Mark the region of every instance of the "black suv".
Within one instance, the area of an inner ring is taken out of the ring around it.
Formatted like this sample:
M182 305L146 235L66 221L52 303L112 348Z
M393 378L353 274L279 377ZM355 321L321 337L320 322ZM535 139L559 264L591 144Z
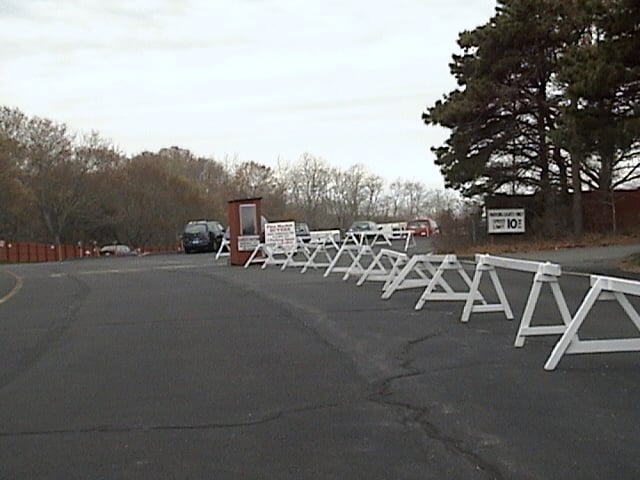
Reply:
M198 220L188 222L184 229L182 237L182 244L185 253L202 252L216 252L219 248L223 238L225 229L220 222L212 220Z

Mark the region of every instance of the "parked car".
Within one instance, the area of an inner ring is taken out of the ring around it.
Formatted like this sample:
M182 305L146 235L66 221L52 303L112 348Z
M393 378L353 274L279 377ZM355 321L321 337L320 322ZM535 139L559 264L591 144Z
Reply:
M300 240L305 243L311 242L311 233L309 227L306 223L300 222L296 222L295 225L296 238Z
M131 249L128 245L122 244L111 244L102 246L99 251L100 256L132 256L137 254L136 251Z
M218 248L222 240L226 230L225 226L221 222L217 221L211 221L207 221L210 232L212 232L216 240L217 246Z
M184 252L188 254L195 252L214 252L218 250L223 238L225 230L224 226L219 221L209 220L197 220L188 222L184 229L182 236L182 243Z
M412 220L407 222L407 230L411 230L414 236L428 237L438 233L439 229L435 221L429 218L421 219Z
M403 233L405 230L406 223L402 222L396 222L394 223L388 223L378 224L379 230L383 232L387 238L394 239L399 239L403 238Z
M351 225L347 231L350 232L377 232L379 229L378 225L372 221L354 221Z

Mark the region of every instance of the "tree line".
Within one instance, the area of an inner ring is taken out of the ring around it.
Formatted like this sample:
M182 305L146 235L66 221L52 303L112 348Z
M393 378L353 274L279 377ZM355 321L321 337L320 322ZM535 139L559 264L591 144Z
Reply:
M531 194L538 200L537 207L545 220L542 225L549 235L568 229L581 235L583 227L581 191L600 190L605 201L613 190L637 185L640 177L640 94L640 3L634 0L499 0L492 19L474 30L462 32L457 39L461 52L452 56L450 70L459 86L426 110L422 118L427 125L440 125L450 130L445 144L432 148L446 184L468 197L502 194Z
M464 207L460 197L452 193L428 188L421 181L397 180L387 185L384 179L358 164L345 170L331 166L326 160L308 153L293 162L281 162L274 168L252 161L245 161L229 156L219 159L196 156L187 149L175 146L129 156L95 132L84 134L72 133L66 125L44 118L27 116L17 108L0 107L0 239L62 243L128 243L137 247L173 244L187 221L194 219L217 219L227 223L227 201L238 198L262 196L262 210L269 220L303 220L313 228L345 228L354 220L364 218L380 221L402 220L425 215L435 215L440 211L457 211Z

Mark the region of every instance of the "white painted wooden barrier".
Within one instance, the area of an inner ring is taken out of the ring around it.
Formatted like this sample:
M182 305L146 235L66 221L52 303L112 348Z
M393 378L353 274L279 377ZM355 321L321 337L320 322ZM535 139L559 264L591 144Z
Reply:
M362 275L367 270L363 264L366 258L371 258L370 262L374 260L375 254L372 245L364 244L360 245L356 256L343 275L342 279L346 281L351 275ZM381 269L377 269L377 273L381 273Z
M411 230L404 230L400 232L401 236L401 238L405 238L404 247L404 251L407 252L410 248L414 248L416 247L416 243L413 235L413 231Z
M244 268L248 268L251 265L255 263L263 263L266 258L264 252L264 243L260 242L254 249L244 265Z
M356 285L361 286L366 281L382 281L386 284L391 282L398 274L401 268L408 260L408 255L405 253L383 248L375 256L358 280Z
M476 262L476 267L469 296L466 301L463 310L461 320L463 322L468 322L472 312L480 313L495 312L504 312L507 319L511 321L514 317L510 306L503 288L495 269L496 266L503 267L506 265L515 265L515 262L525 262L525 261L514 260L512 264L509 258L493 257L487 254L478 254L475 256ZM499 299L499 303L493 304L474 305L475 297L475 293L479 291L479 287L482 276L485 272L489 273L491 281ZM538 262L528 262L521 264L528 267L528 263L535 264L535 268L534 273L537 270Z
M354 263L360 251L364 245L365 235L353 232L347 232L343 241L336 254L332 259L323 276L327 277L332 273L341 273L345 274ZM349 266L339 265L338 264L345 256L349 256Z
M294 249L290 249L286 252L286 256L285 260L282 265L281 270L284 270L289 267L304 267L307 263L311 255L311 251L308 245L300 239L296 239L296 245ZM305 259L303 260L298 259L297 256L301 256Z
M386 232L386 239L389 244L393 245L394 241L397 243L402 242L403 246L403 250L406 252L411 248L416 247L416 243L413 235L413 231L409 230L396 230L391 233Z
M500 302L496 304L474 305L474 298L470 295L467 299L463 311L461 321L465 323L469 320L471 313L494 312L504 312L506 318L510 320L514 318L512 311L501 283L495 269L499 268L534 273L533 281L514 343L516 347L523 347L526 337L541 335L556 335L564 333L571 318L565 299L558 281L562 273L559 265L546 262L539 262L486 255L476 255L476 269L471 288L473 292L478 291L481 278L484 272L488 272ZM531 326L531 321L540 296L543 284L548 284L551 290L562 321L560 325Z
M472 282L468 275L458 260L456 255L449 254L444 256L429 282L415 305L415 310L420 310L427 301L467 301L468 298L472 298L476 301L479 301L486 305L486 301L478 290L472 292ZM469 289L465 291L454 291L444 275L448 272L454 272L460 277ZM436 291L439 287L442 291Z
M527 336L550 335L556 335L564 333L571 319L571 315L559 283L559 278L561 275L561 269L558 265L547 263L540 263L534 277L533 282L516 337L514 345L517 347L523 347ZM537 302L544 284L548 284L551 290L562 321L562 325L546 325L532 326L531 323Z
M337 244L341 241L341 231L338 229L331 229L329 230L314 230L310 231L310 235L311 241L310 243L315 244L319 242L324 238L330 235Z
M230 243L228 239L224 237L217 252L215 256L216 260L220 258L222 256L229 256L230 254Z
M388 299L395 291L400 290L426 287L436 271L437 267L445 257L444 255L421 254L411 256L399 273L389 284L385 284L383 288L382 299Z
M392 246L391 236L383 231L377 231L372 237L370 236L364 235L362 239L362 244L368 244L372 247L376 245L383 245Z
M625 295L640 296L640 282L636 281L611 277L592 275L590 279L591 287L585 296L581 304L561 337L555 346L544 367L548 371L555 369L564 354L570 354L612 352L631 352L640 351L640 337L611 339L599 339L581 340L578 336L578 331L594 305L597 301L606 300L615 300L640 332L640 317Z
M248 259L245 263L244 268L248 268L252 264L257 263L261 263L264 270L268 265L280 266L284 266L287 261L288 256L291 249L286 249L279 245L272 243L260 243L254 250ZM259 252L263 255L258 256Z
M308 268L328 268L331 264L333 257L330 252L334 251L338 253L340 247L336 241L334 236L330 234L323 237L312 238L311 246L313 249L307 261L301 270L301 273L305 273Z

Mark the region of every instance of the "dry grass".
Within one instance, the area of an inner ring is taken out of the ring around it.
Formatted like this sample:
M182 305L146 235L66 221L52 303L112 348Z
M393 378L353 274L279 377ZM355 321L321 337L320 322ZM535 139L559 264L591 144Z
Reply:
M626 235L616 235L588 234L578 239L571 237L563 239L519 239L515 241L509 241L507 237L493 238L486 242L469 245L461 245L450 248L446 248L446 240L438 242L437 247L442 253L454 253L461 256L473 255L478 252L493 254L526 252L558 249L565 248L593 247L602 246L624 245L640 243L640 234ZM630 260L640 266L640 253L637 258Z
M627 257L621 261L619 265L622 270L629 272L640 273L640 253L636 253Z
M479 252L497 255L505 253L513 253L539 251L569 248L592 247L601 247L619 245L627 245L640 243L640 234L626 235L614 235L588 234L579 239L572 238L560 239L537 239L510 241L505 237L471 245L457 246L453 248L442 248L446 243L445 238L438 242L437 248L440 253L454 253L461 257L472 256ZM640 251L622 260L618 263L620 269L627 272L640 273Z

